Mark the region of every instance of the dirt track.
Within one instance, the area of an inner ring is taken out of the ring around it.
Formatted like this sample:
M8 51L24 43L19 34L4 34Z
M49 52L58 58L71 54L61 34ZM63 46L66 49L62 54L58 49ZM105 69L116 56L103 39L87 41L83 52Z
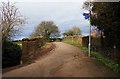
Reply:
M82 51L78 48L71 45L60 42L56 42L55 45L56 43L56 48L51 51L50 54L46 55L42 58L39 59L34 63L24 67L17 69L11 71L3 74L3 77L112 77L117 76L116 74L99 62L95 61L95 60L84 55Z

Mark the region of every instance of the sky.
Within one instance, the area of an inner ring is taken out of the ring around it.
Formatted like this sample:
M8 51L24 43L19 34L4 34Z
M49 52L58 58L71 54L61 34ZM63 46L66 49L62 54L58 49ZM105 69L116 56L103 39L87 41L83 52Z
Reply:
M21 26L20 30L21 32L20 34L15 36L13 39L16 40L21 40L22 38L26 38L30 36L30 35L34 30L37 25L42 21L53 21L58 27L61 33L65 32L65 31L70 29L74 26L76 26L80 28L82 32L82 35L85 36L89 34L89 21L84 19L83 13L86 12L83 8L82 10L83 3L87 0L0 0L0 2L11 1L9 2L15 3L15 5L23 16L27 17L27 24ZM98 0L103 2L108 1L112 1L116 2L114 1L120 1L118 0ZM90 0L92 1L94 0Z
M62 33L71 28L74 26L75 26L79 27L82 31L82 35L88 35L89 33L89 21L84 19L83 13L86 12L86 11L82 9L82 7L84 0L75 0L77 1L73 0L57 0L59 1L55 0L7 0L8 1L15 2L15 6L17 7L21 14L25 16L26 18L27 16L27 24L21 26L21 33L15 37L13 38L16 39L20 39L24 38L29 37L32 32L33 32L35 27L42 21L52 21L57 25L60 30L61 34ZM6 0L4 0L2 0L4 1Z

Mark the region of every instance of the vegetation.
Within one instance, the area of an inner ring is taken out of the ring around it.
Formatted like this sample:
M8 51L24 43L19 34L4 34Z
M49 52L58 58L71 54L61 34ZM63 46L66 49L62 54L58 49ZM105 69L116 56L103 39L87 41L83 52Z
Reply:
M2 2L0 6L0 29L2 29L2 40L4 41L8 40L14 35L18 33L19 33L19 27L15 27L18 26L19 26L25 23L25 19L20 13L18 10L19 9L15 7L15 5L9 2L4 3L6 2Z
M114 61L111 59L103 55L98 52L92 51L91 54L95 59L100 61L101 62L114 71L118 73L120 73L120 64L115 61ZM88 48L80 45L80 43L73 40L72 42L72 39L68 39L66 40L65 38L65 42L72 45L79 47L86 53L88 53Z
M92 15L91 20L91 24L96 26L99 30L102 30L100 31L104 33L101 35L103 42L102 41L102 46L105 46L102 48L110 49L114 49L114 47L118 49L119 51L120 49L120 39L119 34L120 26L119 28L120 24L120 16L119 18L120 10L119 12L120 7L120 3L118 2L114 3L116 2L108 3L105 2L101 3L96 3L94 2L93 4L94 6L92 11L97 15L95 16L96 15ZM104 36L105 38L102 37Z
M101 31L101 44L102 50L106 51L108 52L104 52L109 55L109 52L116 53L117 53L116 57L120 63L120 55L119 50L120 52L120 34L119 36L120 28L120 15L119 17L120 11L120 2L111 2L113 3L109 2L92 2L93 7L92 9L92 13L90 17L91 21L91 25L95 25L93 26L97 27L97 29ZM86 10L87 6L88 8L89 3L87 2L86 1L84 5ZM111 52L115 50L116 50L115 52ZM96 0L98 1L100 0Z
M60 35L59 29L58 28L54 23L53 21L42 21L35 29L35 33L34 31L31 35L31 37L36 36L42 36L46 39L49 40L51 38L59 37Z
M36 37L27 38L23 38L22 41L35 41L37 39L42 39L42 37L40 36L34 36Z
M62 41L62 38L50 38L50 42L61 41Z
M2 67L4 68L12 66L17 65L20 63L22 52L21 54L21 49L19 45L15 44L12 42L11 41L11 37L15 35L16 34L18 34L20 30L19 31L19 26L23 24L25 24L25 19L20 13L18 10L18 8L16 8L15 4L13 4L9 2L1 2L0 7L0 29L2 34L0 34L0 37L2 37Z
M80 28L79 28L75 26L71 29L70 29L63 33L64 36L70 36L77 35L81 35L81 31Z
M14 42L14 41L11 43L16 44L22 48L22 42L20 41Z
M5 42L3 45L3 46L2 50L3 48L2 53L2 62L3 60L2 65L3 69L4 68L17 65L20 64L21 57L22 53L20 46L19 46L16 44L14 44L10 42Z

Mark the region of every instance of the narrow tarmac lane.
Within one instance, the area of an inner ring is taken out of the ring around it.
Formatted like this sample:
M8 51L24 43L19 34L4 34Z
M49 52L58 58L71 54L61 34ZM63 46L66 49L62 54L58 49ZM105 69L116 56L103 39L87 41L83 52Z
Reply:
M98 62L93 59L88 57L83 54L82 50L81 50L77 47L64 43L60 42L55 42L56 46L56 48L51 51L50 52L49 54L44 56L44 57L37 60L36 61L36 62L27 66L17 69L13 70L3 74L3 77L113 77L117 76L116 74L99 62Z

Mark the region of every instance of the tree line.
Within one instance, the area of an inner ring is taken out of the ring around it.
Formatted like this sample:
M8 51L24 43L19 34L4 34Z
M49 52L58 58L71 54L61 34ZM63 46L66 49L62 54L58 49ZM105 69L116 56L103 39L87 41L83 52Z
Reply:
M72 28L68 30L63 33L64 37L78 35L76 36L81 35L81 31L80 28L79 28L75 26L73 27Z
M41 36L45 38L47 40L49 40L51 38L56 38L61 36L58 26L57 27L53 21L43 21L36 27L35 28L34 32L32 32L30 36L32 37ZM76 35L81 35L81 31L80 28L79 28L75 26L70 29L65 31L63 34L64 37Z

